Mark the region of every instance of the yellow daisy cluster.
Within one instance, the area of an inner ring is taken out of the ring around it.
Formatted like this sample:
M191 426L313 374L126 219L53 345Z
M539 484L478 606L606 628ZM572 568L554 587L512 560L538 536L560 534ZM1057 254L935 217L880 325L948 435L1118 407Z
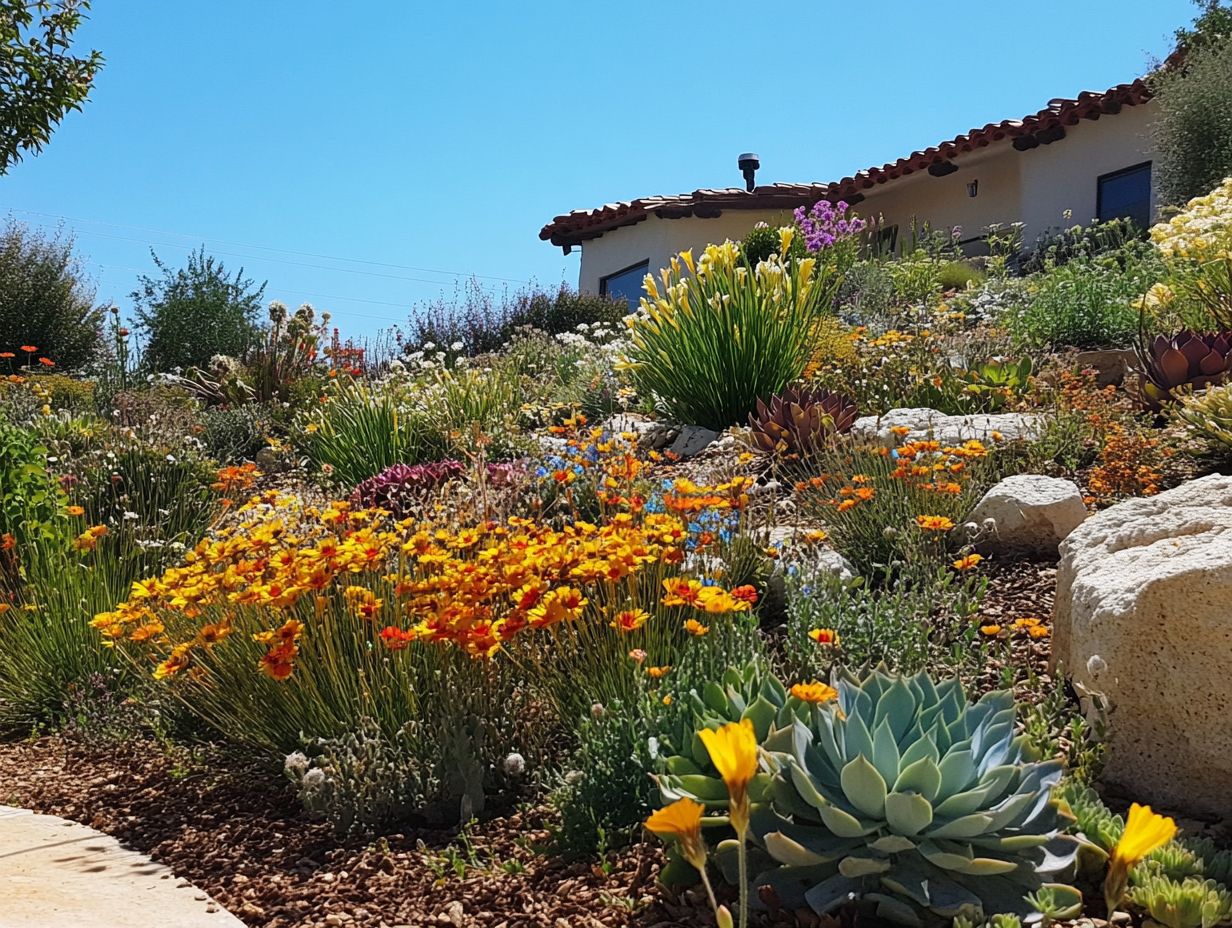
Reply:
M1178 258L1202 261L1232 257L1232 178L1228 178L1208 194L1191 199L1182 211L1171 218L1156 225L1150 231L1151 238L1165 258Z

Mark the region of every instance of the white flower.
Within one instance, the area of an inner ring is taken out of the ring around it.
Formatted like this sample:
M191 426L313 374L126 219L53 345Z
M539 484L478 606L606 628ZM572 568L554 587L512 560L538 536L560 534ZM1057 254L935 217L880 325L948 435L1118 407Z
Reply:
M1097 676L1107 670L1108 666L1105 660L1099 654L1093 654L1088 658L1086 666L1089 673L1093 676Z
M327 779L325 773L319 768L315 767L306 771L302 778L302 784L305 792L314 792L324 787Z
M139 519L138 513L131 511L126 510L123 514L123 519L127 521L135 521Z
M520 753L514 752L507 755L503 762L503 769L507 776L518 777L522 776L525 771L526 763L525 758Z
M296 751L286 756L284 763L284 771L289 774L302 777L305 772L309 769L309 760L305 754L299 751Z
M464 347L463 343L461 341L457 341L450 345L450 350L455 352L462 351Z

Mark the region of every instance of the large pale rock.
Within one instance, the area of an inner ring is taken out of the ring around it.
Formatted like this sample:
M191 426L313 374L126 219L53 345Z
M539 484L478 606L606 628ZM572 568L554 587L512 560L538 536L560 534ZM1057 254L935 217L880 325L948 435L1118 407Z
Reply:
M967 521L980 527L976 547L985 552L1055 554L1061 541L1083 522L1088 514L1080 489L1072 481L1040 475L1022 474L1006 478L990 489L975 507Z
M958 444L968 440L991 441L998 435L1006 441L1037 439L1042 427L1042 421L1039 415L1021 413L948 415L930 408L894 408L879 416L860 417L854 423L852 433L857 437L876 440L891 446L899 441L893 431L896 427L909 429L905 439L910 441L932 439L948 444Z
M1080 690L1104 694L1110 705L1110 743L1106 778L1142 802L1154 802L1187 812L1232 817L1232 477L1212 474L1153 497L1123 502L1090 518L1062 543L1054 621L1053 662L1060 662Z

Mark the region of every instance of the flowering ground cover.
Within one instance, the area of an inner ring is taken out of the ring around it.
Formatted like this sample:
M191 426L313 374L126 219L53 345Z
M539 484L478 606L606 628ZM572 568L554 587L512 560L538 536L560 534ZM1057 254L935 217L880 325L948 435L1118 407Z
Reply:
M95 364L65 373L40 345L0 346L0 701L2 800L58 812L118 834L171 863L252 925L687 925L879 923L973 926L1130 917L1185 928L1232 922L1232 858L1219 822L1200 825L1111 790L1101 777L1110 725L1098 692L1073 688L1051 659L1058 542L1087 514L1230 467L1232 223L1226 184L1143 237L1070 231L1026 257L1015 235L992 229L986 258L964 257L953 233L917 230L905 254L878 254L876 228L842 203L801 209L793 225L681 254L648 282L639 308L569 293L528 296L511 309L429 314L381 355L341 340L309 306L292 315L278 304L248 351L172 374L149 369L117 315ZM1136 350L1135 370L1111 376L1074 359L1091 346ZM1034 497L987 509L1021 482L1059 494L1039 518Z

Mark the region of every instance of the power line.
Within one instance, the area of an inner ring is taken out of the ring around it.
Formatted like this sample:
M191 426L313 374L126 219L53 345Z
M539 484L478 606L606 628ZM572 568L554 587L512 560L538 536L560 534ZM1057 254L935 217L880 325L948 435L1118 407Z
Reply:
M437 269L285 249L258 244L237 242L210 238L191 233L181 233L128 224L70 217L14 207L3 207L9 211L72 223L85 223L121 229L128 229L224 245L229 247L250 248L303 257L360 264L456 277L466 277L522 284L530 284L529 280ZM300 266L339 271L413 281L432 283L441 282L393 275L384 275L343 268L331 268L308 264L297 264ZM144 240L111 235L105 233L80 230L86 233L137 242ZM228 255L239 257L247 257L251 260L283 260L262 256ZM170 247L181 247L179 243L160 243Z

